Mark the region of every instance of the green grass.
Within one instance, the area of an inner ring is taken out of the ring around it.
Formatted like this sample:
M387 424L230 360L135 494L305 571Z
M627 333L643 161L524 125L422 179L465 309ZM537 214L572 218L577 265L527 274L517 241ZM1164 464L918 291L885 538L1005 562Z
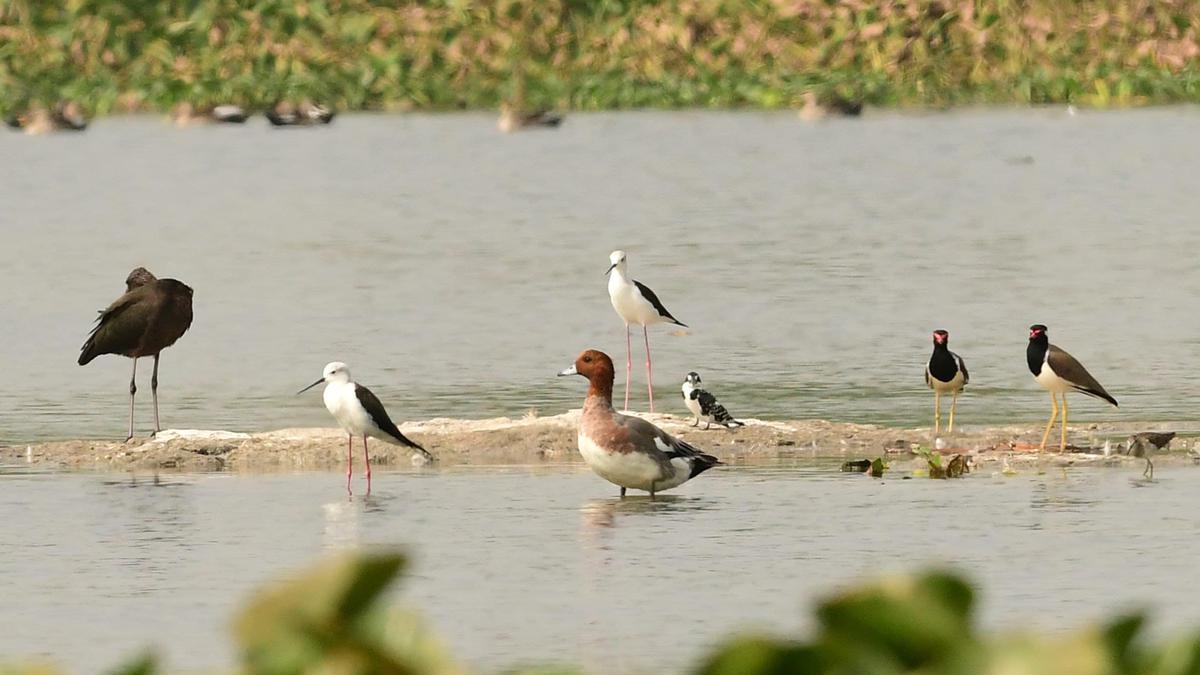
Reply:
M570 109L666 107L795 107L806 91L878 105L939 107L983 103L1072 103L1097 106L1136 105L1200 100L1197 33L1200 3L1184 0L1133 3L1116 0L1016 0L853 2L845 0L677 0L660 3L637 0L535 0L392 2L377 0L0 0L0 107L5 111L74 97L99 114L113 110L165 110L177 103L267 105L284 98L313 98L343 109L427 109L496 108L502 99Z

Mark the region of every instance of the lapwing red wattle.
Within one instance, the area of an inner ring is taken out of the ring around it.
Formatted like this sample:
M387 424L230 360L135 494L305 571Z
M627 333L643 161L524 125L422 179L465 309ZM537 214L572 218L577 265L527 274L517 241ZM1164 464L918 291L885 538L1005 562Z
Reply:
M1027 363L1037 382L1051 394L1052 413L1039 446L1039 451L1044 451L1046 442L1058 414L1058 403L1055 395L1060 393L1062 400L1062 426L1060 452L1066 451L1068 412L1066 397L1067 392L1075 391L1104 400L1116 407L1118 403L1084 367L1079 361L1055 345L1049 343L1046 325L1036 324L1031 326L1027 351Z
M961 357L948 349L948 332L940 329L933 332L933 350L925 371L925 383L935 392L935 436L940 433L940 420L941 416L940 399L943 394L948 393L952 394L952 400L948 428L949 433L953 433L957 397L969 380L969 375L964 362Z

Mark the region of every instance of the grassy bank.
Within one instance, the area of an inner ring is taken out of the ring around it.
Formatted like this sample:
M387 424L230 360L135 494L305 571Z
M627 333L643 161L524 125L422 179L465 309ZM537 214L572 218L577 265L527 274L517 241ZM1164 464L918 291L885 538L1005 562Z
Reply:
M806 91L880 105L942 106L972 103L1076 103L1101 106L1200 100L1197 35L1200 3L1183 0L1132 2L1117 0L967 0L861 1L855 0L675 0L661 3L633 0L501 0L494 2L380 2L376 0L0 0L0 112L65 98L80 99L92 112L169 108L176 103L265 105L284 98L313 98L343 109L408 109L493 108L508 98L532 105L582 109L691 106L796 107Z

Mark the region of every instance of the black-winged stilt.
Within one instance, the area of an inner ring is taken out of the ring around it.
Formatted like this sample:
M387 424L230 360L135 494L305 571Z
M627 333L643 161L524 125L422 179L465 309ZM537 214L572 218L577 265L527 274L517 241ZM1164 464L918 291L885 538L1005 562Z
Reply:
M299 391L297 395L326 382L323 397L324 405L348 435L347 491L351 488L353 439L357 435L362 437L363 442L368 494L371 487L371 468L366 438L371 437L417 450L426 461L433 461L435 457L421 446L404 436L391 419L378 398L367 388L353 381L347 365L341 362L331 362L324 367L323 377Z
M649 402L650 412L654 412L652 374L652 365L647 326L660 323L671 323L684 327L688 326L674 318L651 289L638 281L629 279L627 275L627 259L624 251L616 250L610 254L610 266L606 272L609 276L608 287L611 304L624 322L626 328L627 360L624 410L628 410L629 388L631 373L631 350L629 328L631 324L642 326L645 340Z

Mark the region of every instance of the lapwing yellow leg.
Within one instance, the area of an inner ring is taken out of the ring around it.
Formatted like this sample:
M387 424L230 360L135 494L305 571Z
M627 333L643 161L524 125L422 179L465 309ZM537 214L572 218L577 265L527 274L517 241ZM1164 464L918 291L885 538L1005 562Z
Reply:
M1062 429L1061 436L1060 453L1065 452L1067 443L1068 408L1067 405L1066 392L1062 392Z
M1047 425L1039 448L1039 452L1044 452L1046 443L1050 432L1057 418L1058 410L1057 400L1054 392L1051 392L1052 414L1050 419Z
M958 391L954 391L952 397L952 401L949 419L948 433L953 433L956 405Z
M935 389L935 438L940 432L940 393Z

